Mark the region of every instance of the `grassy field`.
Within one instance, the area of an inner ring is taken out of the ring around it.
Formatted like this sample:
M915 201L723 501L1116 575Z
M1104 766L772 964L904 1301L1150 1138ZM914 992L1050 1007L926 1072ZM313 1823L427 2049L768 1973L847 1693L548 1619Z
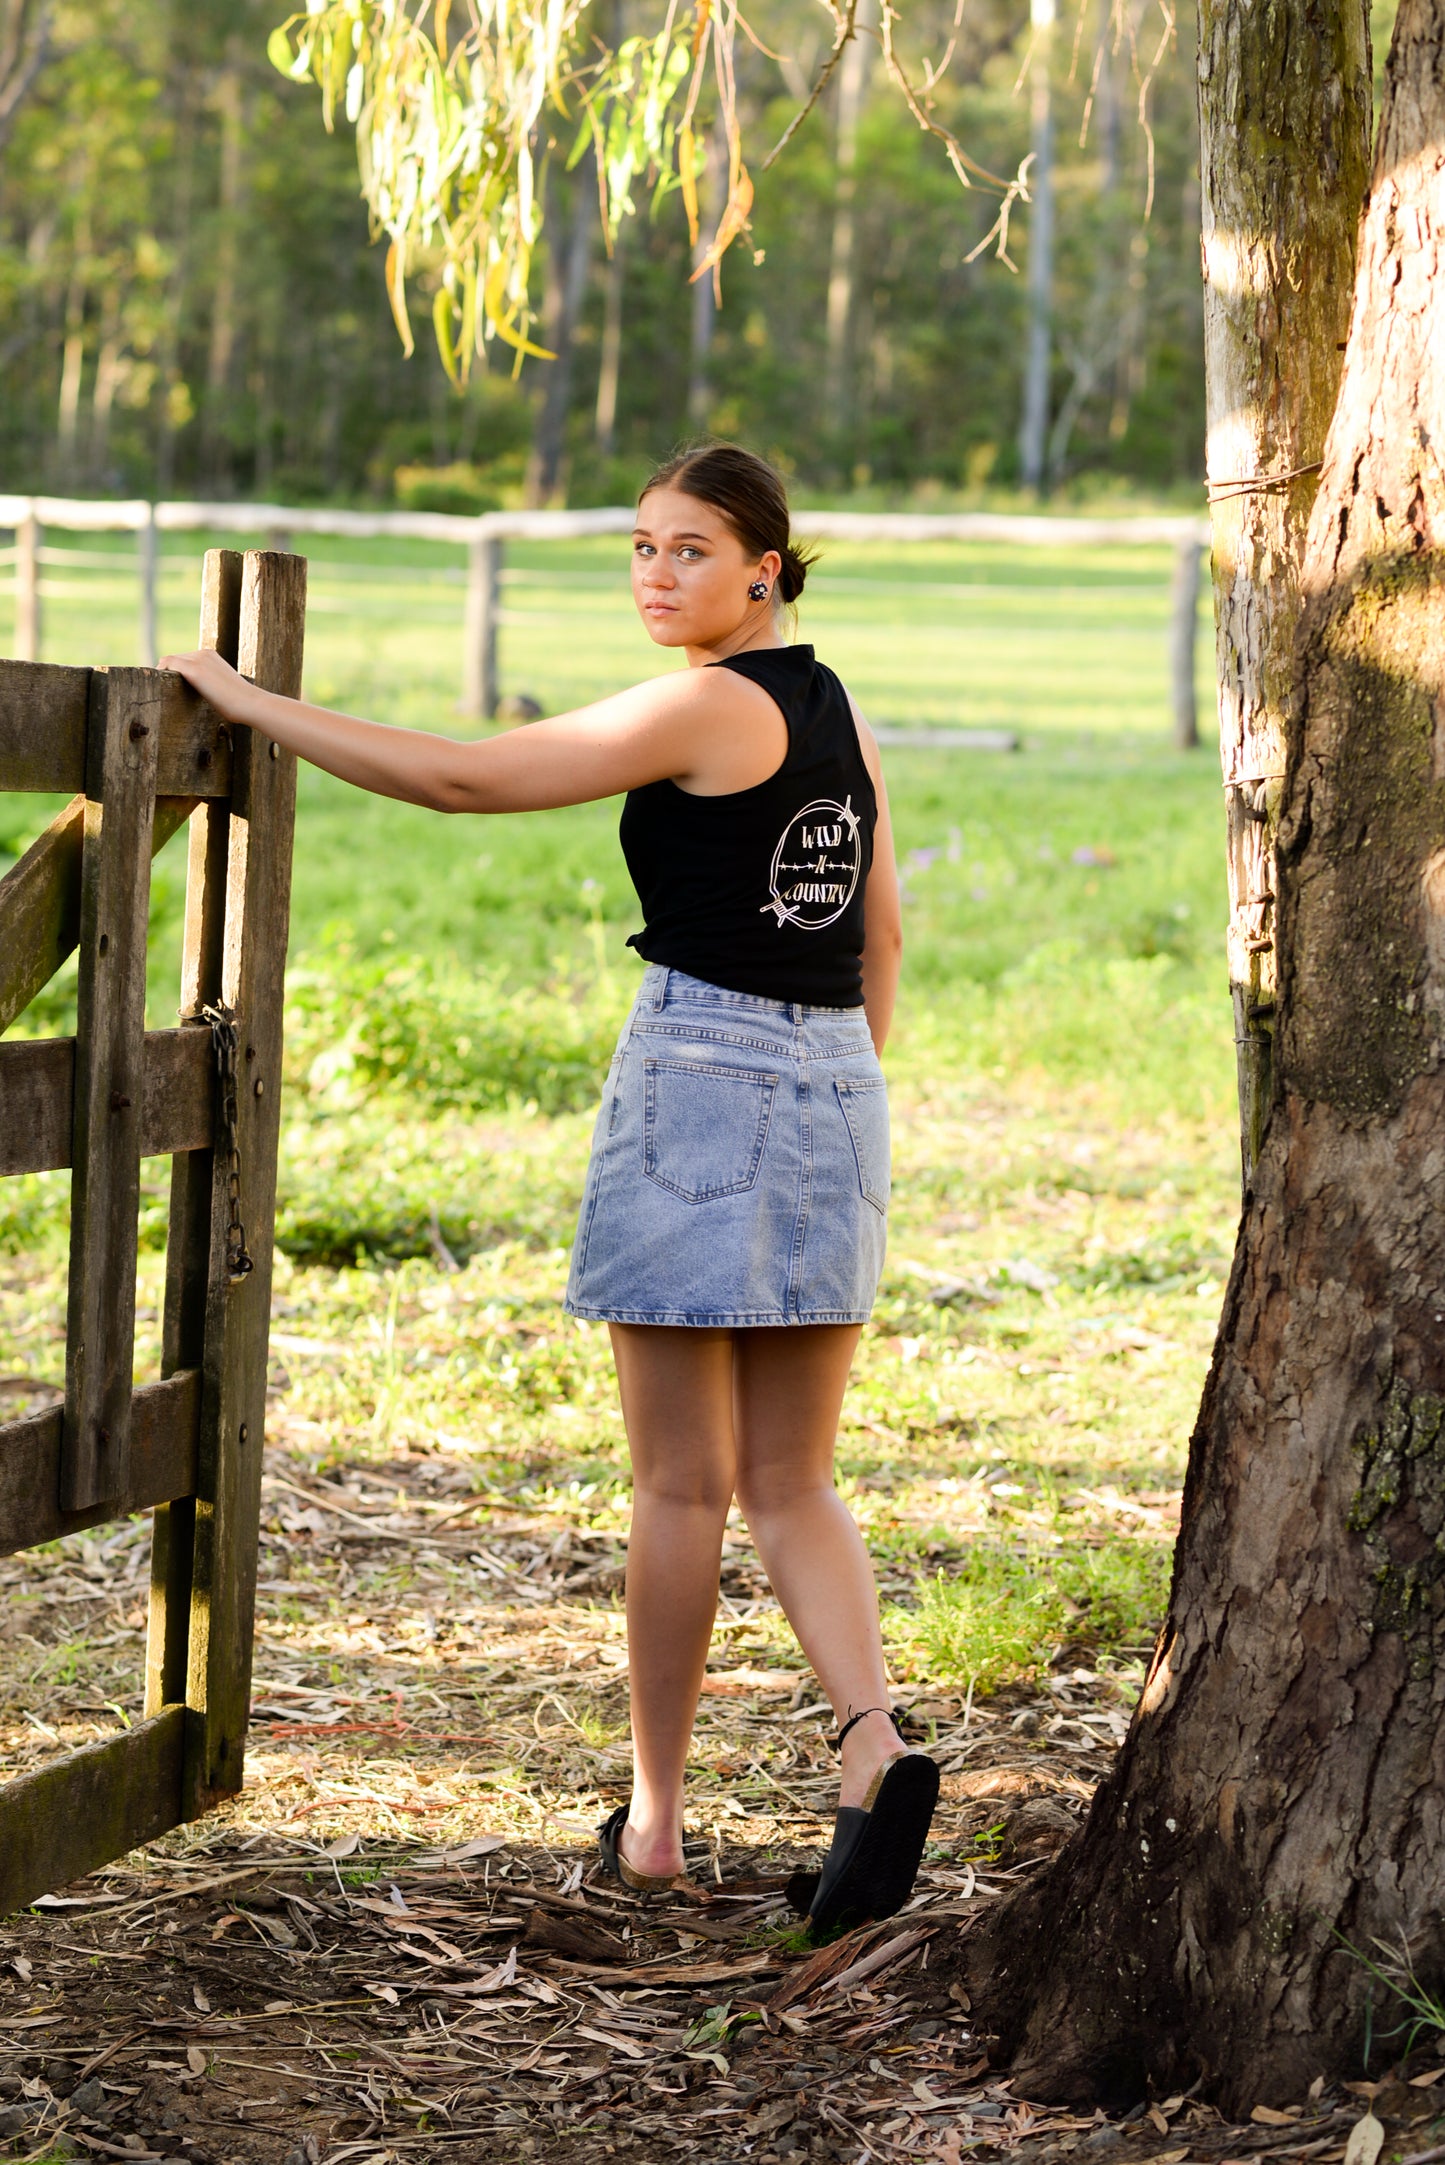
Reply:
M890 554L836 547L811 583L801 625L880 722L1016 728L1018 754L893 750L887 763L908 901L905 991L890 1063L897 1155L891 1258L844 1416L842 1476L879 1556L897 1672L914 1691L984 1692L1072 1660L1128 1689L1161 1611L1180 1472L1228 1264L1237 1195L1219 785L1211 755L1169 751L1165 697L1167 551L1030 552L944 546ZM396 1547L337 1579L283 1514L285 1484L361 1478L425 1456L481 1513L621 1554L627 1487L604 1332L567 1321L559 1306L595 1088L637 969L623 942L637 920L615 843L615 805L491 822L451 821L370 799L304 772L298 824L271 1437L282 1477L266 1538L289 1543L286 1579L262 1597L262 1667L351 1677L356 1618L442 1600ZM307 682L310 695L404 724L456 729L461 573L444 551L327 544L313 570ZM629 611L619 544L510 550L503 682L556 708L647 672L656 657ZM50 1748L25 1713L70 1743L100 1732L136 1691L137 1633L61 1641L43 1589L55 1558L17 1560L0 1670L7 1758L17 1765ZM64 1182L11 1181L0 1198L0 1358L14 1406L40 1402L62 1372ZM128 574L51 565L47 658L128 661L135 636ZM172 848L157 862L151 1008L158 1025L171 1015L183 862ZM147 1165L141 1372L156 1372L165 1166ZM163 641L191 642L198 558L192 547L165 558ZM797 1663L765 1589L752 1587L744 1619L751 1658ZM35 800L0 800L0 842L15 852L46 812ZM554 1784L555 1809L586 1810L596 1765ZM38 1028L65 1027L67 992L60 979L34 1011Z

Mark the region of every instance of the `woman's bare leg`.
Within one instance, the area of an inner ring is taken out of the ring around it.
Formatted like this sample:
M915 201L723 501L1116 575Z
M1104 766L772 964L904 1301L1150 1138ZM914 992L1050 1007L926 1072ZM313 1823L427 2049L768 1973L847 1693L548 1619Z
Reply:
M838 1416L859 1331L856 1326L741 1329L734 1334L733 1373L738 1498L769 1580L841 1724L853 1710L889 1706L875 1579L862 1536L834 1484L833 1463ZM891 1722L881 1712L860 1722L844 1743L840 1801L861 1804L876 1769L900 1746Z
M639 1872L661 1875L681 1870L682 1795L685 1766L717 1603L721 1545L735 1478L733 1430L733 1334L720 1329L610 1325L634 1480L626 1583L634 1784L623 1853Z

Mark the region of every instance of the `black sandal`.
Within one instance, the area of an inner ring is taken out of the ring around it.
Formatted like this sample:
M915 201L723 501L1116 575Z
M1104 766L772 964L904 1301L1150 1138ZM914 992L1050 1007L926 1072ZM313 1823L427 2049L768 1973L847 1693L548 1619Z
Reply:
M632 1892L646 1894L672 1891L686 1881L686 1872L674 1875L656 1876L642 1874L629 1864L621 1850L621 1838L626 1826L630 1809L630 1799L616 1808L598 1830L599 1849L603 1865Z
M815 1936L890 1917L903 1907L913 1890L939 1792L939 1768L930 1757L908 1747L887 1760L875 1776L861 1806L839 1806L831 1848L820 1873L799 1873L788 1883L787 1898L794 1911L807 1916ZM901 1715L889 1708L867 1708L849 1717L831 1743L839 1753L850 1730L869 1713L886 1712L901 1736Z

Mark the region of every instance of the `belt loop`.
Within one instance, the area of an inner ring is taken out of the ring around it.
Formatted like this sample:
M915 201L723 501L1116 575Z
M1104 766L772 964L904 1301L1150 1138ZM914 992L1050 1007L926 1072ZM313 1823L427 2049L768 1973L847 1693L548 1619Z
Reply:
M671 971L668 966L660 966L660 976L652 1004L653 1012L661 1012L664 1007Z
M801 1027L805 1018L802 1004L795 1002L790 1004L791 1019L796 1027Z

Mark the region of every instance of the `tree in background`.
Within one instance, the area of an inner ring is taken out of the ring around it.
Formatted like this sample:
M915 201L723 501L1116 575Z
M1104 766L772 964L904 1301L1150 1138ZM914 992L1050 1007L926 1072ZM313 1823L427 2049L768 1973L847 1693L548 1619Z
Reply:
M539 424L559 443L547 494L616 502L657 454L702 420L782 454L809 488L974 490L1013 479L1024 296L1021 278L977 248L995 219L998 190L962 192L941 151L889 85L878 16L864 13L813 113L767 173L761 163L809 94L833 44L829 17L810 0L774 0L758 31L780 59L737 41L736 107L758 170L750 233L726 255L722 309L698 280L681 188L656 203L645 172L610 259L593 222L563 399L549 387L553 365L493 343L463 395L450 389L426 325L439 265L418 268L416 353L407 361L377 297L384 260L371 252L342 87L335 135L317 129L315 87L285 81L264 56L277 11L248 0L54 2L54 40L0 164L0 476L9 487L405 500L465 509L518 499L540 472ZM1051 473L1167 483L1197 476L1202 445L1191 80L1176 55L1166 56L1153 91L1158 177L1127 370L1107 350L1145 196L1142 140L1126 121L1134 91L1128 36L1108 35L1126 125L1108 134L1109 87L1092 85L1093 15L1074 70L1057 68L1059 226L1054 285ZM1015 88L1027 36L1025 0L976 0L956 28L954 0L916 0L895 35L916 89L954 43L929 113L1001 176L1028 154L1028 107ZM559 256L568 255L581 112L539 120L537 172L561 211ZM538 306L566 290L544 228L532 268ZM607 13L609 43L623 43L660 18L627 0ZM727 193L726 157L718 184L698 175L701 256ZM700 155L719 139L711 88L693 131ZM1011 253L1026 272L1028 205L1014 205ZM855 188L840 190L836 154L856 141ZM842 404L817 397L832 370ZM1142 20L1158 0L1128 0Z
M0 10L0 153L7 144L20 110L46 60L50 42L51 10L48 0L5 0Z
M1026 489L1037 490L1044 484L1048 446L1052 348L1054 188L1053 177L1053 114L1051 72L1056 11L1055 0L1031 0L1030 16L1032 32L1028 62L1031 96L1031 145L1029 179L1032 214L1029 221L1028 284L1029 304L1019 441L1019 476Z
M379 320L350 154L311 125L302 93L284 84L263 57L271 9L174 0L99 0L85 9L56 0L51 58L36 78L0 167L0 285L6 330L0 340L0 447L8 486L60 486L115 494L188 488L263 495L282 485L302 496L365 489L369 460L447 456L468 422L437 395L404 364L387 320Z

